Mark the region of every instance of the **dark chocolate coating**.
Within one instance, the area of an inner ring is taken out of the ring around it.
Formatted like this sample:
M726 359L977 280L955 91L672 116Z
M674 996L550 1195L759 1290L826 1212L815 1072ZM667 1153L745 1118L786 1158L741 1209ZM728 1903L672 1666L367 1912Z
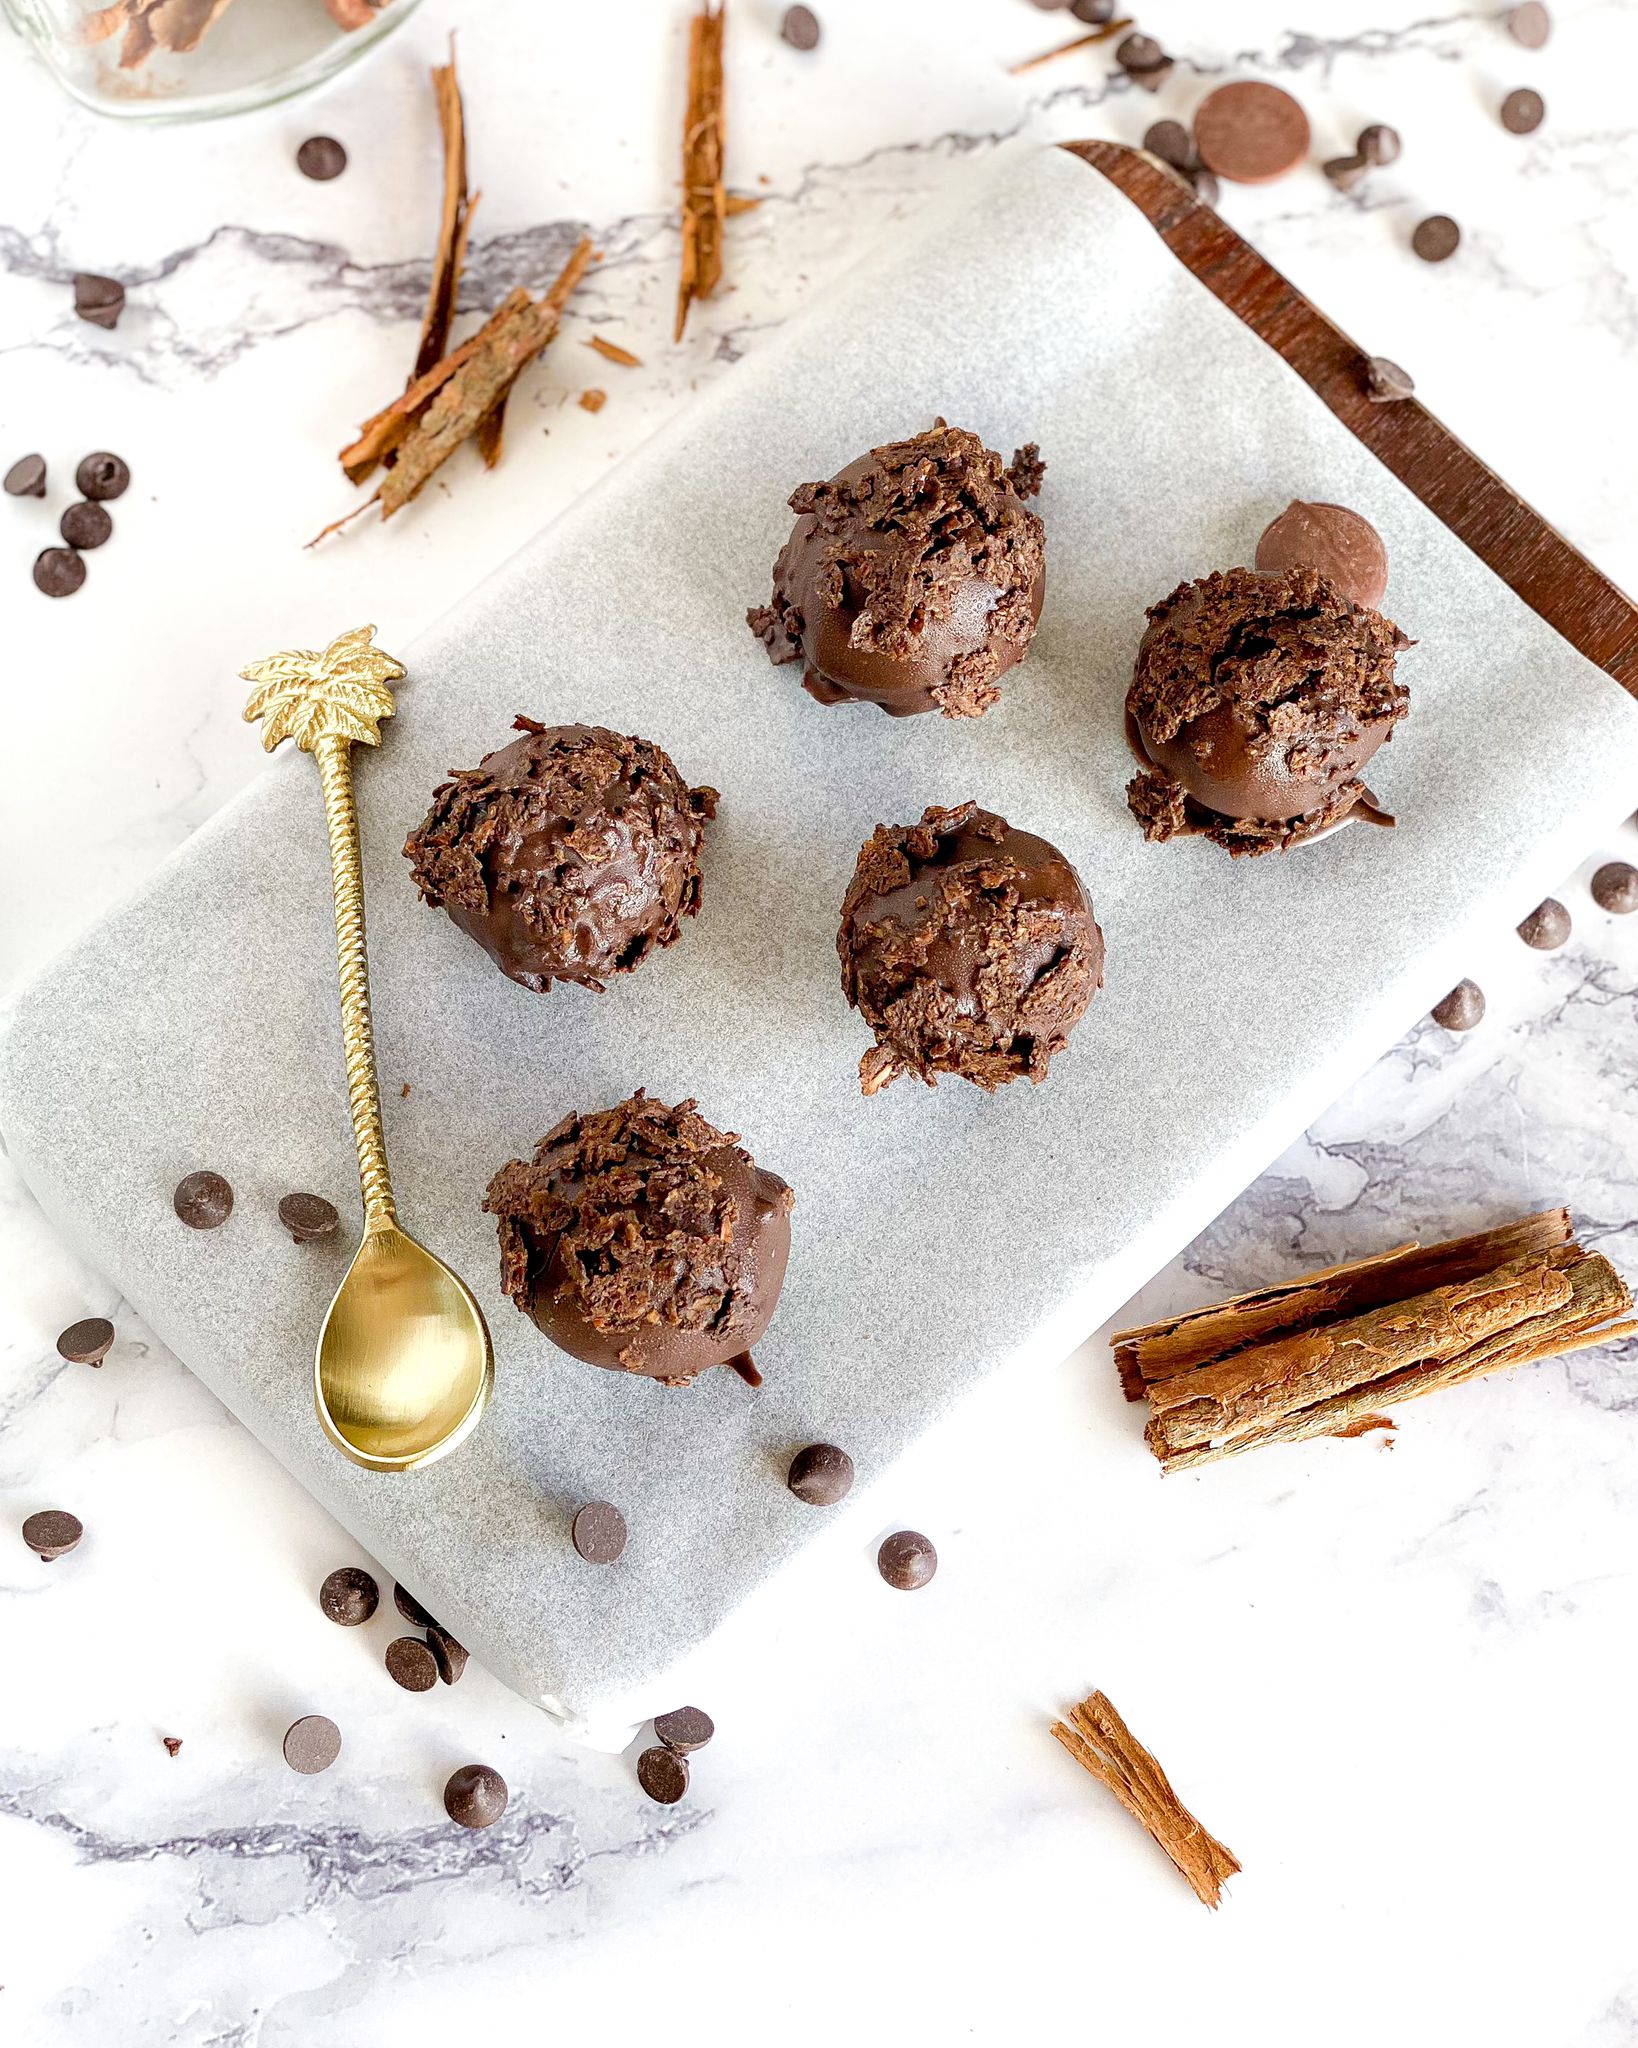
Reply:
M1128 784L1128 802L1151 839L1190 829L1201 830L1233 852L1254 854L1281 849L1326 828L1371 799L1357 777L1408 708L1408 691L1394 679L1396 628L1375 611L1352 602L1306 565L1268 573L1234 568L1182 586L1150 610L1127 700L1128 717L1151 767Z
M1020 1077L1040 1082L1102 981L1104 942L1080 879L1068 860L1052 845L970 802L951 809L929 808L916 827L880 826L862 849L845 898L837 944L845 993L875 1033L877 1045L860 1060L861 1087L868 1096L908 1071L934 1086L940 1072L959 1075L990 1091Z
M682 918L698 912L703 825L716 813L716 791L688 787L665 752L652 742L589 725L544 726L519 716L520 738L486 757L476 770L457 770L435 793L427 816L404 845L421 895L477 941L509 978L538 993L561 979L601 992L606 976L633 971L654 949L675 942Z
M1010 469L974 435L941 424L925 434L874 449L824 483L801 485L788 502L799 517L775 565L772 603L746 614L776 664L803 660L805 688L821 703L869 700L894 717L938 710L948 717L977 717L999 699L998 679L1023 659L1040 616L1045 590L1043 528L1022 499L1038 489L1044 466L1033 444L1018 452Z
M714 1365L739 1363L762 1336L777 1305L789 1256L792 1191L779 1177L758 1167L732 1134L718 1130L697 1113L691 1100L670 1109L640 1092L610 1110L567 1117L538 1143L532 1161L513 1160L493 1176L483 1207L498 1219L502 1289L556 1345L587 1363L682 1385Z

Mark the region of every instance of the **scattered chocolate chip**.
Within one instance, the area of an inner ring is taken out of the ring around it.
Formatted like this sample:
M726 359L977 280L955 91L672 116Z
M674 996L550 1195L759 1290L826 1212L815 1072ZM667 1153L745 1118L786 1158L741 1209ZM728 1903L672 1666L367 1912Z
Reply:
M332 1571L321 1584L318 1597L321 1610L328 1619L343 1627L358 1627L371 1619L379 1603L379 1588L372 1575L360 1567L343 1567Z
M1294 501L1264 531L1257 544L1253 565L1259 571L1277 573L1304 566L1321 572L1345 598L1373 610L1381 605L1387 586L1389 565L1386 547L1374 527L1356 510L1329 502Z
M110 331L116 326L125 305L125 287L118 281L98 274L77 274L73 281L75 311L80 318Z
M877 1559L880 1575L891 1586L899 1590L915 1590L927 1585L937 1570L937 1555L934 1546L926 1536L914 1531L899 1531L887 1537L880 1546Z
M1409 397L1415 391L1414 381L1408 372L1389 359L1377 356L1366 359L1365 371L1367 396L1374 402L1383 403L1392 402Z
M12 465L5 475L3 486L6 495L44 497L46 489L47 467L43 457L37 454L30 454L22 457Z
M574 1548L587 1561L599 1564L609 1564L618 1560L626 1548L628 1533L625 1518L619 1509L606 1502L594 1502L582 1507L575 1515L571 1531Z
M1638 911L1638 869L1628 863L1618 861L1602 865L1591 878L1590 891L1595 902L1607 912L1624 915Z
M394 1604L400 1615L417 1627L430 1628L438 1625L433 1617L401 1584L395 1583L393 1590Z
M1385 167L1395 162L1402 153L1402 143L1398 132L1387 124L1375 123L1367 126L1360 131L1356 139L1356 151L1371 167Z
M309 137L301 143L296 154L296 163L300 172L309 179L322 182L332 180L344 171L348 161L346 149L335 138L320 135Z
M1506 16L1506 26L1509 33L1521 46L1533 50L1543 48L1551 34L1552 24L1548 8L1538 0L1523 0L1523 4L1513 7Z
M1289 173L1307 156L1311 132L1306 114L1296 99L1282 89L1259 80L1240 80L1214 89L1196 111L1194 118L1194 143L1201 162L1224 179L1251 184L1269 183Z
M427 1642L419 1637L405 1636L394 1640L387 1647L384 1660L388 1673L401 1688L416 1693L428 1691L437 1684L439 1675L436 1660Z
M787 8L781 23L780 35L787 44L800 51L810 51L818 45L821 33L819 21L811 9L804 5L794 5Z
M84 457L76 469L76 486L84 498L100 501L118 499L130 484L130 471L123 459L108 451L96 451Z
M333 1233L338 1226L339 1216L335 1206L326 1199L310 1193L296 1192L282 1197L278 1204L278 1214L281 1222L298 1245Z
M1173 61L1153 37L1135 32L1124 37L1115 49L1115 60L1135 84L1150 92L1158 91L1173 67Z
M486 1828L498 1822L506 1810L509 1796L506 1784L500 1774L488 1766L468 1765L456 1770L447 1781L444 1793L444 1803L448 1816L459 1825L474 1830Z
M58 1336L56 1349L66 1361L99 1367L114 1342L115 1332L113 1324L107 1318L86 1318L68 1327Z
M1430 263L1443 262L1456 252L1461 240L1461 231L1455 220L1448 216L1437 215L1424 218L1414 229L1411 240L1412 249L1419 258Z
M1565 944L1571 934L1571 918L1567 909L1559 900L1550 898L1544 900L1517 928L1519 937L1528 945L1538 950L1556 950Z
M182 1739L171 1736L162 1737L163 1745L170 1756L174 1758L179 1752L182 1746Z
M174 1211L183 1223L195 1230L216 1229L228 1219L234 1204L233 1189L224 1177L212 1171L199 1170L187 1174L177 1186L173 1198Z
M807 1446L796 1454L789 1468L787 1482L790 1491L809 1505L824 1506L834 1505L846 1496L854 1483L855 1469L851 1457L839 1447L826 1443L816 1443Z
M1115 13L1115 0L1070 0L1069 11L1076 20L1088 26L1101 26L1110 21Z
M1509 93L1501 104L1500 115L1503 126L1511 133L1521 135L1533 132L1540 127L1545 117L1545 103L1541 94L1530 88L1520 88Z
M1144 134L1142 146L1146 151L1179 170L1188 170L1193 160L1193 143L1189 129L1182 123L1174 119L1161 119L1151 124Z
M1454 1032L1465 1032L1477 1026L1485 1015L1485 999L1479 987L1469 979L1464 979L1435 1006L1431 1013L1433 1020L1447 1030Z
M22 1523L22 1536L26 1545L44 1561L53 1561L73 1550L83 1537L83 1526L79 1519L70 1513L60 1510L44 1510L31 1515Z
M709 1715L695 1707L687 1706L656 1716L653 1725L655 1735L664 1747L680 1757L689 1755L708 1745L714 1734L714 1723Z
M429 1627L427 1640L437 1668L439 1678L445 1685L452 1685L460 1679L468 1661L468 1652L448 1631L435 1622Z
M71 547L82 550L94 549L104 544L112 534L113 524L111 516L102 503L92 500L82 500L67 507L60 518L59 529L63 540Z
M337 1725L327 1717L315 1714L302 1717L292 1724L283 1738L284 1759L292 1769L304 1775L315 1775L329 1768L341 1753L341 1736Z
M1343 192L1351 191L1361 183L1370 168L1368 161L1361 153L1330 159L1323 163L1322 170L1327 179Z
M1214 208L1219 204L1220 188L1216 175L1204 166L1196 163L1185 174L1197 199L1204 205Z
M637 1776L642 1789L655 1802L663 1804L676 1803L686 1794L689 1783L689 1765L684 1757L663 1746L654 1746L643 1751L637 1760Z
M33 566L33 579L38 589L48 597L59 598L75 593L85 581L86 568L82 558L73 549L54 547L41 551Z

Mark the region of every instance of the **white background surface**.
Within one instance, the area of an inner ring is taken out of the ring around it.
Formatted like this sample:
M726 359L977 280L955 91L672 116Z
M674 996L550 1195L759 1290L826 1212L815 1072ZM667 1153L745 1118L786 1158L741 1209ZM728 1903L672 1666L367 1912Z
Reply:
M1600 1353L1412 1409L1399 1441L1310 1446L1160 1485L1096 1342L1058 1369L984 1390L766 1604L737 1620L694 1687L720 1726L684 1807L649 1807L623 1761L572 1751L475 1667L456 1692L403 1696L379 1669L390 1620L344 1634L316 1613L316 1582L351 1553L320 1512L62 1249L12 1182L2 1186L0 1507L71 1506L89 1525L82 1550L51 1568L0 1549L12 1673L0 1694L0 2013L27 2043L366 2044L457 2025L504 2042L580 2024L608 2039L942 2041L1448 2042L1618 2048L1638 2038L1630 1695L1638 1406L1628 1361ZM81 116L0 43L8 165L0 211L0 455L46 453L58 512L79 453L114 446L136 475L82 594L53 606L26 578L52 521L34 501L0 501L6 570L0 967L12 987L257 772L231 676L248 651L313 638L358 602L405 639L936 186L948 161L1012 132L1138 136L1157 112L1188 115L1209 72L1280 74L1305 98L1323 156L1372 118L1403 130L1405 158L1347 201L1310 170L1224 211L1357 337L1411 367L1429 404L1622 583L1638 583L1630 478L1638 300L1638 156L1628 100L1638 9L1571 7L1546 53L1520 52L1486 15L1314 1L1298 29L1273 5L1170 4L1143 19L1185 62L1156 103L1081 57L1015 82L1001 68L1068 30L1015 0L828 4L822 52L800 59L772 35L777 9L741 1L732 33L730 180L767 201L732 227L728 291L670 347L681 10L653 4L549 10L517 3L465 10L462 58L477 184L473 307L546 276L581 221L609 254L563 337L518 393L501 471L457 465L410 515L309 556L298 543L348 502L332 453L399 378L411 350L438 178L425 70L457 10L438 4L328 96L218 128L133 135ZM1631 1275L1637 939L1565 879L1576 937L1549 958L1502 934L1451 968L1485 982L1492 1014L1466 1041L1421 1027L1145 1294L1139 1312L1562 1199ZM1049 1711L1102 1684L1246 1867L1215 1919L1044 1733ZM514 1787L500 1828L457 1837L437 1800L449 1768L492 1760ZM909 1522L939 1542L940 1578L912 1603L882 1588L869 1557L883 1528ZM326 1778L297 1780L277 1757L282 1727L309 1709L334 1715L347 1747ZM132 305L112 336L72 319L66 279L81 266L126 275ZM121 1340L100 1374L56 1360L55 1331L91 1312L113 1313ZM1405 252L1410 225L1449 210L1469 231L1455 262L1428 270ZM293 146L318 128L349 144L350 171L327 187L294 175ZM1519 82L1545 91L1550 121L1534 139L1504 136L1491 110ZM646 360L625 372L579 347L594 322Z

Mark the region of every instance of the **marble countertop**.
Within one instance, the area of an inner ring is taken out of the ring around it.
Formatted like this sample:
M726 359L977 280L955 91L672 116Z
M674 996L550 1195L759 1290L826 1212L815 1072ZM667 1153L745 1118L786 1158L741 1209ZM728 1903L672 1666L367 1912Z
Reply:
M389 1619L343 1633L318 1615L313 1589L353 1546L53 1234L0 1160L0 1520L63 1504L87 1522L81 1550L50 1568L0 1547L11 1676L0 1690L0 2023L29 2048L356 2048L459 2027L498 2043L585 2021L604 2040L1301 2044L1482 2041L1489 2048L1622 2048L1638 2040L1631 1647L1638 1624L1638 1395L1630 1350L1587 1354L1413 1407L1397 1437L1280 1450L1161 1484L1096 1338L1056 1368L987 1387L843 1512L837 1532L718 1637L696 1688L720 1729L681 1807L650 1806L625 1759L576 1749L475 1666L455 1691L402 1695L380 1669ZM305 554L300 543L349 503L333 452L403 373L418 317L438 180L426 71L462 10L433 1L325 95L227 124L133 132L80 113L0 39L8 169L0 205L0 458L40 448L55 471L50 506L0 500L6 576L0 988L13 989L259 771L232 675L248 655L370 616L400 645L936 189L950 162L1016 135L1138 137L1226 74L1275 76L1306 100L1323 157L1375 118L1402 129L1404 158L1346 199L1311 169L1266 190L1229 189L1223 211L1356 337L1411 368L1428 403L1621 584L1638 585L1632 487L1638 332L1638 6L1568 3L1547 51L1520 51L1490 10L1308 0L1300 26L1270 0L1172 0L1141 19L1181 60L1156 100L1093 52L1015 79L1004 68L1069 32L1019 0L825 0L821 51L801 58L776 39L777 0L732 0L730 181L764 203L732 224L727 288L671 346L681 0L558 8L495 0L460 24L478 212L466 294L479 310L514 281L542 284L583 226L606 252L555 345L514 397L505 463L488 477L463 459L402 518ZM1638 1279L1637 924L1595 910L1585 877L1638 838L1628 826L1562 885L1575 935L1551 956L1488 932L1450 970L1487 988L1489 1017L1465 1039L1420 1025L1148 1288L1134 1315L1568 1199L1586 1235ZM1045 1734L1049 1715L1096 1684L1108 1691L1245 1868L1214 1917ZM118 449L135 477L80 595L53 605L27 581L81 452ZM439 1787L460 1762L493 1762L513 1788L502 1824L468 1836L443 1821ZM912 1603L881 1586L870 1559L881 1531L908 1523L936 1537L941 1573ZM281 1763L282 1729L308 1710L342 1725L341 1764L309 1781ZM111 335L72 318L67 281L78 268L118 272L130 307ZM56 1358L56 1331L89 1313L113 1315L119 1342L97 1373ZM1438 210L1468 231L1457 259L1434 269L1408 255L1409 227ZM294 145L317 130L347 143L349 171L327 186L295 175ZM1493 107L1523 82L1546 93L1549 121L1530 139L1504 135ZM644 358L624 370L583 347L599 331Z

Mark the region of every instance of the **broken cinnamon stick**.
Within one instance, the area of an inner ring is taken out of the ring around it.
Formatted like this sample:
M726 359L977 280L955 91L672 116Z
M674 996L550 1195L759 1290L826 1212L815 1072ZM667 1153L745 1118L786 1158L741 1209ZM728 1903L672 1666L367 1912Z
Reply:
M681 263L674 340L681 341L693 301L710 296L720 281L727 202L723 179L725 130L723 64L725 0L709 0L690 22L687 88L682 157Z
M1073 52L1110 39L1127 31L1133 25L1129 18L1115 19L1089 33L1055 46L1030 59L1009 67L1009 75L1023 75Z
M447 65L433 67L431 74L442 139L443 181L438 234L426 307L409 384L413 384L448 354L449 335L456 308L470 219L477 198L468 198L464 105L458 82L454 37L451 33Z
M510 292L484 326L408 387L402 395L363 424L357 439L340 456L341 465L351 482L361 483L408 434L417 415L447 380L487 343L495 326L530 302L528 293L519 286Z
M1084 1769L1107 1786L1125 1809L1144 1827L1206 1906L1217 1909L1223 1884L1243 1867L1230 1850L1208 1833L1181 1802L1154 1756L1138 1741L1105 1694L1096 1691L1069 1711L1068 1722L1052 1722L1050 1732Z
M601 336L593 336L584 344L612 362L629 367L641 367L641 358L623 347Z

